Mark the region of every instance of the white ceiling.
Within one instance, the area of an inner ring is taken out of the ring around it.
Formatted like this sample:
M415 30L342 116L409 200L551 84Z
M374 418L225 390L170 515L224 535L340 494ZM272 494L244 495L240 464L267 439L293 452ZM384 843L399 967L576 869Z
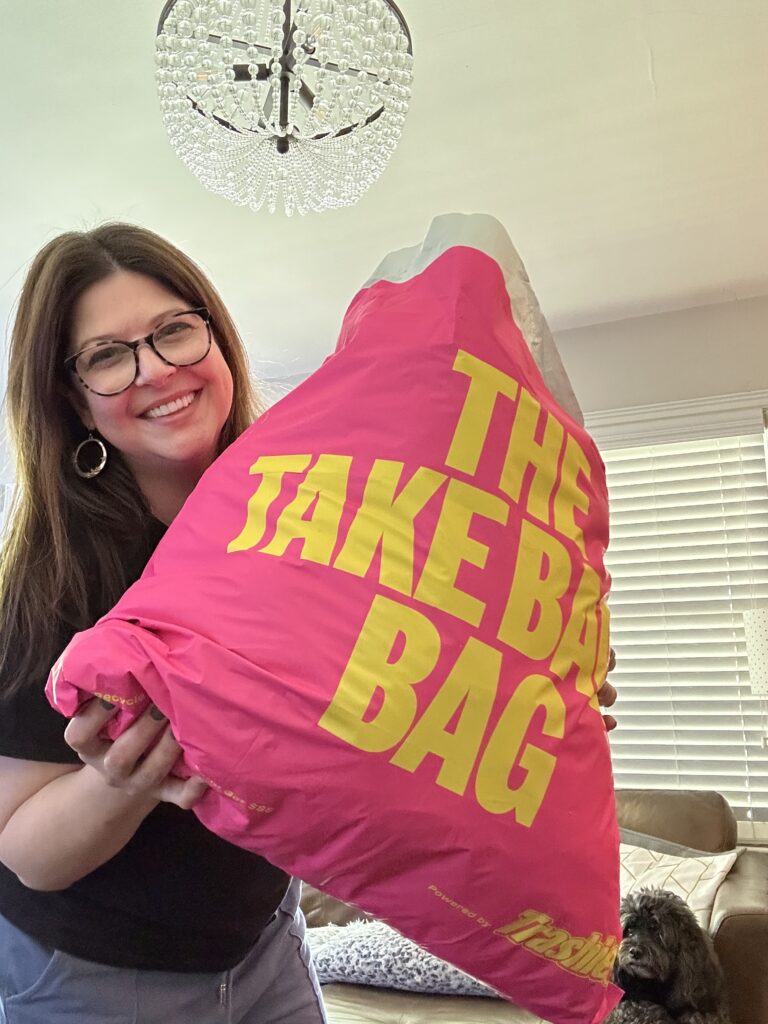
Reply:
M53 234L114 218L139 222L167 236L204 264L241 325L257 371L272 378L312 369L332 349L345 305L385 252L417 241L433 215L448 210L485 210L504 221L528 267L542 306L555 329L768 293L768 3L764 0L399 0L414 37L415 77L412 104L399 147L381 179L355 208L301 218L250 212L206 192L170 150L160 119L154 84L154 30L163 0L0 0L2 127L0 165L0 320L7 323L30 256Z

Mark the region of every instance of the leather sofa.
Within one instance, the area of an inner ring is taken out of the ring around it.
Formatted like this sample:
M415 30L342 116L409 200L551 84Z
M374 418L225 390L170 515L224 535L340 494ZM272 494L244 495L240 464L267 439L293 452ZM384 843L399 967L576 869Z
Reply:
M768 1024L768 850L745 849L717 893L710 928L726 976L733 1024ZM474 997L424 995L355 985L328 984L323 990L330 1024L516 1024L536 1024L537 1018L505 1001ZM617 792L617 812L620 826L703 851L722 852L736 847L736 821L726 801L715 792L621 790ZM302 905L310 928L328 923L343 924L361 917L360 912L306 886Z

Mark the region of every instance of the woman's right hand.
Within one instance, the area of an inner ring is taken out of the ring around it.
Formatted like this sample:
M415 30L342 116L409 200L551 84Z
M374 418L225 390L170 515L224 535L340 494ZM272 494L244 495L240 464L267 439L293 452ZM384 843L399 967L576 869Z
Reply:
M156 707L152 706L114 741L105 740L99 734L117 709L114 705L96 698L89 701L67 725L64 738L86 765L97 771L107 785L141 801L163 801L173 803L184 809L191 809L201 798L209 787L197 776L184 780L170 774L181 753L181 748L173 736L168 721Z

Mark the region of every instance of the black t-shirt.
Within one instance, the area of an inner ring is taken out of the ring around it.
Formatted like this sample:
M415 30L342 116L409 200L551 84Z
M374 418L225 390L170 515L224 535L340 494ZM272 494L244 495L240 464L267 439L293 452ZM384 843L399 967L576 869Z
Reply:
M0 864L0 914L38 942L81 958L122 967L185 972L216 972L231 968L247 954L275 912L288 886L288 876L260 857L232 845L205 829L192 812L163 802L144 820L128 844L106 863L65 890L57 892L38 892L25 887L12 872ZM53 763L78 763L78 757L62 738L67 721L50 707L44 694L44 678L26 687L14 697L0 703L0 755ZM165 527L154 519L143 542L125 556L129 582L136 580Z

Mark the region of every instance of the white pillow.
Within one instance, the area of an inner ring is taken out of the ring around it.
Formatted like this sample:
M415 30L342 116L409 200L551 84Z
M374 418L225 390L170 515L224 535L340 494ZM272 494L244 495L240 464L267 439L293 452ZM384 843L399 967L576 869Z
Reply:
M644 887L660 888L675 893L684 899L695 915L702 928L708 929L713 904L718 888L731 869L739 854L739 849L720 854L698 854L694 856L679 857L638 846L620 843L620 885L622 897Z

